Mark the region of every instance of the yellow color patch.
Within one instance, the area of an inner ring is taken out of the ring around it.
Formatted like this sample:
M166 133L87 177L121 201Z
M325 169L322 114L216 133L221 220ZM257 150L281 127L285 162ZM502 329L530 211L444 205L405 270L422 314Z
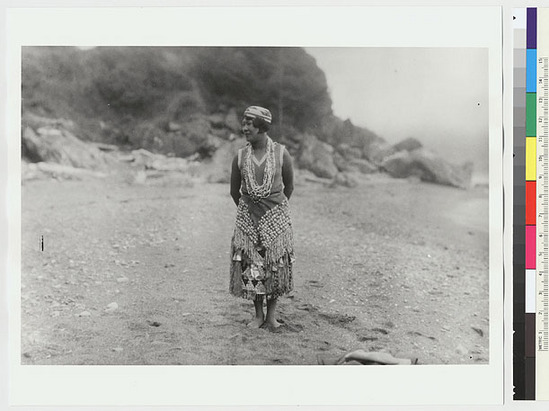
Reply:
M536 137L526 137L526 147L525 172L527 181L532 181L536 180Z

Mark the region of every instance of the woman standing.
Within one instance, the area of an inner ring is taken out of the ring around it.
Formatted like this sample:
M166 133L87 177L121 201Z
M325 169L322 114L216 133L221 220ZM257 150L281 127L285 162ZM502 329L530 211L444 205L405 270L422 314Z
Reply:
M265 326L271 331L280 326L275 317L277 298L293 290L292 266L294 261L293 250L293 235L288 202L293 190L293 176L292 159L284 146L275 142L267 135L272 119L271 111L257 106L250 106L245 110L241 125L248 144L239 150L232 163L231 184L231 195L237 207L236 225L231 244L230 291L233 295L253 300L255 309L255 318L248 326L257 327ZM265 317L263 308L266 299L267 312Z

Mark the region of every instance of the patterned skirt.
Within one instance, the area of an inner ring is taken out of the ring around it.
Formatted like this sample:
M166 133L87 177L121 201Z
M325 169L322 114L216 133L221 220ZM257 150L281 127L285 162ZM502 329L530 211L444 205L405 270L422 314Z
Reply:
M293 246L293 234L288 202L285 198L280 202L275 199L265 199L258 203L254 203L246 196L242 196L237 211L236 225L231 243L230 286L230 294L248 299L263 298L272 299L288 293L293 289L293 278L292 267L295 260Z

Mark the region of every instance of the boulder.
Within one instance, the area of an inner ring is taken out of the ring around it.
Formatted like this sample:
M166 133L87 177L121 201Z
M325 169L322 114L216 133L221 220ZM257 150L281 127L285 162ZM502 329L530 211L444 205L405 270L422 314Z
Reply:
M385 159L382 164L382 168L388 172L393 177L400 178L417 177L423 181L463 188L469 188L471 184L472 170L472 163L467 163L461 166L449 163L434 153L422 148L409 152L405 151L401 151L390 156Z
M106 163L103 153L95 146L82 141L65 129L61 129L50 126L39 127L37 134L31 127L27 127L23 130L22 137L22 156L32 162L42 162L55 163L77 168L94 169L98 169L104 167Z
M138 149L131 152L132 162L134 166L138 166L146 170L169 171L174 171L185 172L189 170L192 162L190 160L176 157L170 157L160 154L156 154L144 149Z
M365 158L366 158L374 164L378 166L382 164L385 158L390 156L395 153L395 148L384 140L380 138L367 145L364 149L363 152Z
M349 161L349 165L353 168L359 171L364 174L370 174L374 173L378 171L378 167L367 160L365 159L352 159Z
M330 185L331 187L342 186L350 188L354 188L354 187L358 186L359 182L357 176L352 173L346 172L341 172L336 175L333 179Z
M339 172L334 162L333 155L334 151L333 147L326 143L319 141L314 135L306 134L302 138L297 160L299 167L307 169L313 172L316 176L324 178L333 178Z
M238 150L246 145L246 140L242 138L237 138L230 142L223 142L210 159L203 163L204 173L208 181L212 183L229 183L231 174L232 162L234 158L237 154Z
M351 145L345 144L339 144L336 148L337 153L338 153L346 159L348 160L351 159L358 159L362 158L363 154L362 150L360 148L354 147L349 146Z
M408 151L408 152L419 149L423 147L422 143L418 140L412 137L405 139L393 146L395 151L395 152L404 151Z
M42 127L59 128L65 129L71 131L75 131L75 123L71 120L60 118L51 118L39 116L35 114L28 111L24 111L22 118L22 123L24 127L29 127L36 130Z
M60 164L39 162L37 163L30 163L22 162L22 181L26 180L39 179L44 177L48 177L65 180L81 180L89 178L104 178L108 176L104 173L81 168L77 168Z
M215 114L210 115L208 119L212 127L217 128L223 128L225 125L225 117L223 114L219 113L215 113Z
M225 118L225 126L230 130L234 132L239 132L241 127L240 122L236 109L232 108L231 108L227 114Z
M340 172L353 171L357 171L357 167L355 167L351 166L349 162L343 155L338 152L335 152L333 156L333 160L335 165Z
M169 123L168 121L167 130L169 132L175 132L180 130L181 129L181 125L175 122L171 121Z
M333 156L333 161L337 168L341 172L359 172L365 174L369 174L374 173L378 171L378 167L365 159L357 158L345 159L339 152L335 152Z
M100 151L107 152L111 152L118 151L119 149L119 147L115 145L111 144L102 143L98 142L93 142L92 145L93 145L99 149Z

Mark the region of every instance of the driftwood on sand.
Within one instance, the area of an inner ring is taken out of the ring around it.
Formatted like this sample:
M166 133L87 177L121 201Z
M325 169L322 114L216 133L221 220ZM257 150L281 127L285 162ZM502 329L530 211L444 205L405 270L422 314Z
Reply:
M414 365L418 364L418 358L397 358L388 353L382 352L368 352L361 349L349 352L340 357L330 357L319 355L317 357L318 365L352 365L350 364L359 365Z

